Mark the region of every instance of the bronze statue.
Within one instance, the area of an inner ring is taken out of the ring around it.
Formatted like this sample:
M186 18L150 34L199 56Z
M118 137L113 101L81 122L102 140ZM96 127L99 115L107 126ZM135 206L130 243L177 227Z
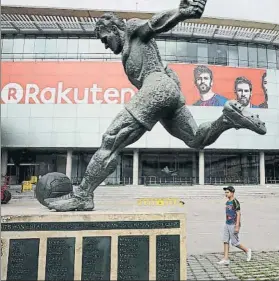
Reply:
M88 166L82 181L75 191L61 197L46 199L45 201L48 208L58 211L81 211L94 209L93 192L116 168L118 155L125 147L137 141L146 131L150 131L157 122L161 123L170 134L184 141L187 146L197 149L201 149L213 143L225 131L232 128L238 129L245 128L262 135L266 133L265 124L257 117L243 112L244 107L236 101L229 101L225 104L222 115L216 121L204 123L198 126L185 104L184 96L181 92L179 79L173 71L163 65L155 39L157 34L168 31L184 20L200 18L204 11L207 0L181 0L179 7L173 10L155 14L150 20L132 19L125 22L113 13L105 13L96 24L96 35L103 43L106 49L110 48L114 54L122 54L122 61L125 72L132 84L137 88L138 92L125 107L115 118L103 136L101 147L93 156Z

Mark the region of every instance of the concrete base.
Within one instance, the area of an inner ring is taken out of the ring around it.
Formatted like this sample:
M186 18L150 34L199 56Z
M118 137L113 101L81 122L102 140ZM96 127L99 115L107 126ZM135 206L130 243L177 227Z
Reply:
M95 212L79 212L63 213L49 212L48 214L36 215L29 214L8 216L2 216L1 259L2 263L1 280L186 280L186 253L185 214L174 213L164 214L128 214L115 214Z

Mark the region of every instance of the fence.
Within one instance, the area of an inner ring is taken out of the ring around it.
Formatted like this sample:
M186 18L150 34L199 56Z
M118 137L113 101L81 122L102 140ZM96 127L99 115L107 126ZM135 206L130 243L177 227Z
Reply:
M163 177L151 176L147 176L145 177L141 177L139 181L139 184L146 185L146 186L151 185L192 185L198 183L198 178L188 177Z
M148 176L144 176L139 178L139 184L147 186L158 185L183 185L187 186L192 185L199 185L199 177L168 177ZM226 184L241 185L256 185L260 183L260 179L257 177L205 177L205 185L222 185ZM133 177L108 177L101 185L112 186L116 186L133 185ZM266 184L279 184L279 178L273 177L266 177ZM82 177L72 177L71 180L73 185L78 185L82 182Z
M205 180L205 184L211 185L215 185L232 184L244 185L251 184L255 184L255 185L259 184L260 181L258 177L206 177Z
M279 184L279 178L273 177L266 177L266 181L265 179L266 184Z
M144 176L139 178L139 184L148 186L157 185L183 185L187 186L192 185L199 185L199 177L168 177L148 176ZM241 185L259 185L260 181L259 177L205 177L205 185L222 185L226 184ZM133 185L133 177L109 177L100 185L109 185L113 186L128 185ZM279 184L279 178L273 177L266 177L266 184ZM82 177L72 177L72 185L78 185L81 183Z

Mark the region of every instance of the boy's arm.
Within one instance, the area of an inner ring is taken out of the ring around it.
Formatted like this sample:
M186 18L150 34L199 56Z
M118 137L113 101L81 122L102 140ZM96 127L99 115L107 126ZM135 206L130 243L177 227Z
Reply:
M240 226L240 220L241 214L240 210L238 211L237 211L236 226L236 230L238 233Z
M239 201L235 199L234 202L236 212L237 216L236 219L235 232L239 232L240 224L241 213L240 210L240 205Z

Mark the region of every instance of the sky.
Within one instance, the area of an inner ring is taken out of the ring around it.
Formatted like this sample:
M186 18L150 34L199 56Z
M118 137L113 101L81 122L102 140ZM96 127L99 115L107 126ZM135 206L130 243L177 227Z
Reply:
M78 0L80 1L74 0L2 0L2 5L24 6L49 7L81 9L115 10L130 11L138 10L144 12L156 12L164 10L171 9L178 7L180 0ZM279 24L279 18L278 14L279 8L279 0L208 0L204 16L209 17L226 18L230 18L242 20L248 20L262 22L274 23Z

